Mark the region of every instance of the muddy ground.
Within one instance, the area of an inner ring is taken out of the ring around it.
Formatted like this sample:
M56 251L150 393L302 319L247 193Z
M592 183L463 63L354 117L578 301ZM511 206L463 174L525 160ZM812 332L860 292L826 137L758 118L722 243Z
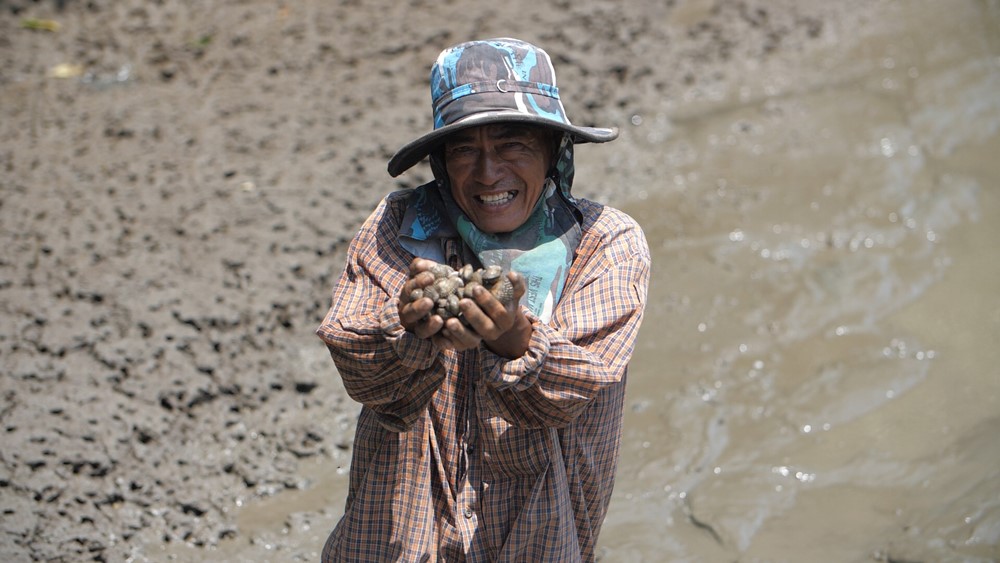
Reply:
M350 235L383 195L430 178L424 166L394 181L385 172L385 163L397 147L429 128L428 67L441 48L466 39L510 35L542 44L554 58L570 117L579 124L637 126L647 106L667 107L676 118L703 110L713 90L735 89L731 71L837 40L868 15L866 2L727 0L708 1L503 3L345 0L338 2L68 0L63 2L0 0L0 367L2 374L0 473L0 560L155 560L165 544L208 548L243 535L234 515L240 505L291 490L309 490L300 465L329 459L331 471L349 459L355 405L346 398L313 330L321 320ZM576 194L618 204L662 180L663 162L631 160L625 145L577 185ZM303 560L320 546L285 553Z

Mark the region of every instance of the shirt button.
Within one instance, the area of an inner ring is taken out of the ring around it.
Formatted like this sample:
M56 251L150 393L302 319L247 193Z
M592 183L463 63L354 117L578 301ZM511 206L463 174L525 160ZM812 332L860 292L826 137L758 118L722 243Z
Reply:
M475 451L475 447L474 444L468 444L467 447L467 452L471 454L472 453Z
M464 510L464 515L467 519L471 519L472 518L474 513L472 508L467 506Z

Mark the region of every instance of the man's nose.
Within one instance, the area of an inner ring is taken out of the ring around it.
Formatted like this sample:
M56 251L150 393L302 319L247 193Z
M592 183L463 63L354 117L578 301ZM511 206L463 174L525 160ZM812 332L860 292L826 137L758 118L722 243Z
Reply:
M504 161L494 151L488 150L481 151L476 163L475 170L476 180L485 185L491 185L498 181L503 175Z

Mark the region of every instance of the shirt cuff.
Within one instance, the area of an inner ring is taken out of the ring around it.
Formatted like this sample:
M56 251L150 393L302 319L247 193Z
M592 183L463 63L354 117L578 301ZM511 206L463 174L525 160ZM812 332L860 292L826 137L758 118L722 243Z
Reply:
M407 330L401 325L398 314L398 298L394 297L387 300L380 313L380 327L384 336L397 355L403 365L414 370L425 369L431 366L439 351L436 345L429 339L422 339Z
M519 391L532 386L537 380L550 349L550 334L552 329L525 308L524 313L532 326L532 334L529 340L527 351L520 358L508 359L497 355L483 345L481 373L483 373L487 383L500 390L510 388Z

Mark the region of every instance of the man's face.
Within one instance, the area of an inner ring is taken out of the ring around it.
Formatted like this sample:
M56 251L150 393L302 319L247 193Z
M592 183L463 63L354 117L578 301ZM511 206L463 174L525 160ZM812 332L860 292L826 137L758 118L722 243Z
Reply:
M444 143L444 159L451 186L452 196L471 221L481 230L488 233L506 233L514 230L528 219L542 191L553 152L552 135L547 129L525 125L500 123L465 129L450 136Z

